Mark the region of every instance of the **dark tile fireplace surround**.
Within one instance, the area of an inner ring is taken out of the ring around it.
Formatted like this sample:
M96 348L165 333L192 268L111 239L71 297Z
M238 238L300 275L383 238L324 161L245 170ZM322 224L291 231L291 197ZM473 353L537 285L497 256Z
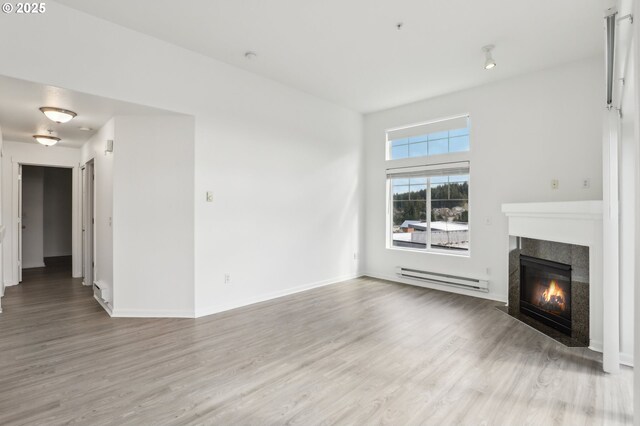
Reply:
M519 243L509 252L509 278L508 313L512 316L568 346L589 346L589 247L519 237Z

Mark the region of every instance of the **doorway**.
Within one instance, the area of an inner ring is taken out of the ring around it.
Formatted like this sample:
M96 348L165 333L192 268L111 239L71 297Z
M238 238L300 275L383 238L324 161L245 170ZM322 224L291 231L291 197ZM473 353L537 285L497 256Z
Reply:
M24 165L20 165L19 176L18 194L19 222L19 281L23 281L23 275L55 273L62 276L71 276L72 270L72 241L73 237L72 224L73 176L71 168Z

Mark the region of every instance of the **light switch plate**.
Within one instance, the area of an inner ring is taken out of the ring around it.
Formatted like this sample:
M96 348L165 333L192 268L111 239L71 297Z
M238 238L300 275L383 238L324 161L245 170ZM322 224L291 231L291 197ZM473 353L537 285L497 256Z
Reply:
M213 192L211 191L207 191L206 194L206 201L209 202L213 202Z

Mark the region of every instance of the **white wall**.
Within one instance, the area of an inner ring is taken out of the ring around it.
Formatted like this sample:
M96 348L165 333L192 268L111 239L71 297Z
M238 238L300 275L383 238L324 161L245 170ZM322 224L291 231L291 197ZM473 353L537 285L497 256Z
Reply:
M0 28L1 74L192 115L195 119L195 141L185 141L181 144L159 145L156 149L193 151L195 158L194 187L194 222L195 308L197 314L204 314L353 276L358 273L358 262L353 260L353 253L358 251L362 220L358 202L360 197L361 115L269 80L52 2L41 20L4 19ZM50 49L50 45L63 44L74 39L74 50ZM214 192L214 203L205 203L205 193L208 189ZM156 247L149 243L141 256L152 256ZM224 273L231 273L231 285L224 285ZM49 62L58 64L55 70L40 65ZM181 171L186 163L173 165ZM174 194L165 194L165 200L171 200Z
M634 180L637 188L640 187L640 74L637 70L640 65L640 28L637 24L632 26L632 38L633 42L631 52L635 72L628 77L633 80L635 90L633 94L635 109L626 113L632 116L635 124L635 144L636 148L635 163L635 173ZM636 426L640 425L640 368L634 368L634 423ZM640 274L635 273L634 280L634 314L635 324L640 324ZM634 240L635 254L634 271L640 271L640 234L638 231L640 228L640 215L636 214L635 219L635 227L636 231ZM640 327L634 327L634 354L640 353ZM640 1L636 0L632 2L632 12L635 17L640 16ZM636 197L636 212L640 211L640 197Z
M192 316L194 311L194 221L193 187L194 175L194 155L192 142L194 138L194 121L192 117L180 116L124 117L115 117L115 131L113 161L113 228L114 316Z
M375 276L394 279L394 266L405 266L447 273L454 271L459 275L490 279L490 298L507 301L507 221L500 211L501 203L518 202L586 200L602 198L601 134L602 112L601 108L603 72L600 58L543 71L365 116L366 214L366 273ZM385 248L385 129L454 115L468 112L471 118L470 229L470 257L405 252ZM581 189L582 178L591 179L590 189ZM559 178L559 189L551 190L550 180ZM447 291L459 291L446 286ZM470 291L473 296L483 294Z
M4 156L2 128L0 126L0 226L5 226L5 220L3 214L2 204L4 191L3 182L4 177L3 172L3 164L2 157ZM5 285L4 280L4 253L5 237L2 233L0 237L0 296L4 296L4 289ZM2 310L0 304L0 313Z
M289 91L277 94L267 90L260 90L260 96L238 116L230 113L220 121L202 123L200 128L215 136L210 142L196 145L196 309L199 314L206 314L355 276L358 272L358 261L354 260L354 253L358 252L362 223L359 204L360 191L361 137L359 116ZM214 203L205 203L206 190L213 191ZM224 285L224 273L230 273L231 283Z
M25 143L5 141L3 146L2 167L2 220L6 227L6 233L3 246L3 277L5 285L18 285L17 248L18 244L17 235L17 223L13 223L12 218L17 215L17 194L15 190L17 184L16 180L18 164L37 165L43 165L73 168L72 175L72 206L72 250L74 259L72 270L75 277L81 276L81 260L80 256L81 244L81 227L80 220L78 164L80 159L80 149L56 146L48 148L36 143Z
M43 257L72 256L72 169L62 168L45 167L43 170L44 191L43 202L43 247Z
M43 209L44 187L44 172L42 167L37 167L23 166L22 182L23 206L22 215L22 265L23 269L44 267L44 255L43 251L44 245L44 224Z
M94 159L95 189L94 199L95 241L94 275L96 280L101 286L111 290L107 302L113 308L113 234L111 224L113 213L113 153L105 153L105 145L107 140L113 140L115 136L115 129L114 118L96 132L94 136L81 147L80 154L80 163L83 165Z
M637 189L635 179L636 170L635 161L637 154L637 144L634 117L633 113L636 109L635 100L635 82L633 78L627 78L623 94L620 146L619 180L620 184L620 276L620 335L621 361L626 364L633 364L634 304L635 261L636 205L636 199ZM631 76L635 75L634 64L631 63L627 75Z

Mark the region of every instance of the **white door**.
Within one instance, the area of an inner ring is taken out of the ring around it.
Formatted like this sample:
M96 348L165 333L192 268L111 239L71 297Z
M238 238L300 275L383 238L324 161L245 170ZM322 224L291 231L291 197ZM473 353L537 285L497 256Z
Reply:
M22 243L23 219L23 209L22 202L23 198L22 193L22 165L19 165L18 176L18 218L17 222L18 238L18 281L22 283L22 261L23 253L22 255L23 247Z

